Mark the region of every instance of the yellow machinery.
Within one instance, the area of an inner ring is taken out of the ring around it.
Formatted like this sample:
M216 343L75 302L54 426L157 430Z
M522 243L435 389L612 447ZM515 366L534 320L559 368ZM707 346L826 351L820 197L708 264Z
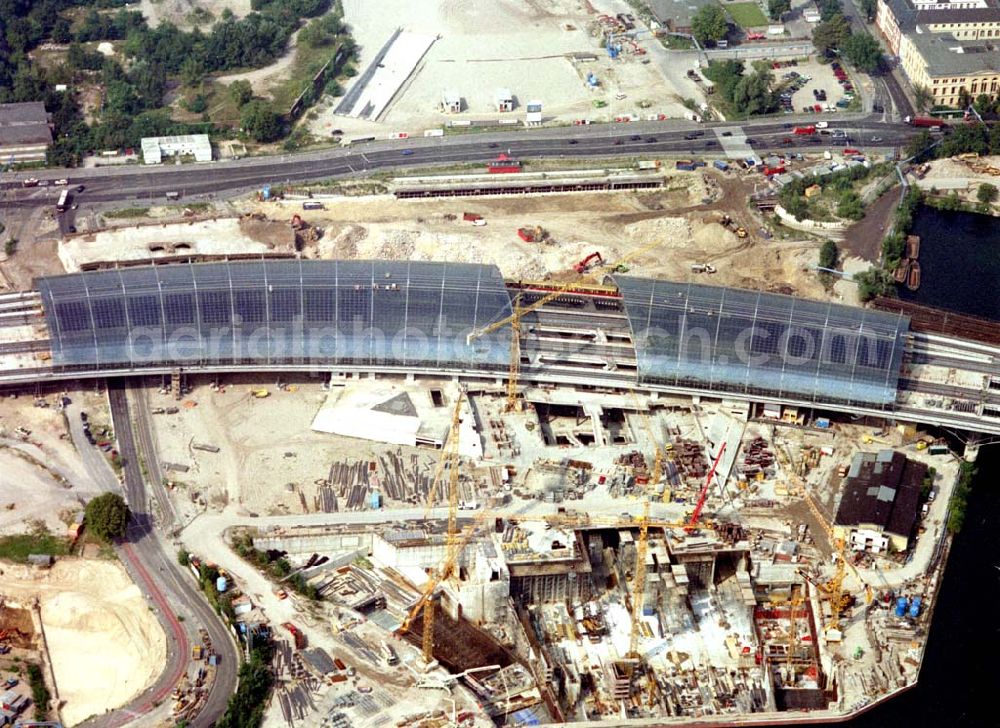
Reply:
M640 533L636 551L636 561L632 593L632 619L629 651L626 656L631 659L641 660L641 656L638 650L638 643L641 631L641 620L645 593L646 561L648 546L649 508L649 498L643 498L643 513L639 522Z
M251 392L252 397L259 399L261 399L269 397L270 393L268 389L252 389Z
M423 613L422 650L425 661L430 662L433 658L433 635L435 611L434 592L437 587L451 576L462 548L477 530L474 526L462 539L458 533L457 522L459 475L459 445L461 410L465 390L457 398L447 441L437 466L428 497L427 508L428 512L433 505L438 485L446 465L449 469L448 488L448 512L446 549L445 558L428 580L421 597L410 612L399 629L400 634L406 632L412 620L421 609Z
M815 517L825 531L838 556L837 565L834 575L825 582L813 582L818 590L826 597L831 606L831 618L826 627L827 632L840 629L840 618L843 611L850 605L852 598L844 589L843 584L847 569L849 565L865 589L866 603L871 603L873 596L872 588L866 584L858 571L848 559L846 542L842 539L835 536L831 526L821 512L807 489L803 488L806 502Z
M562 296L570 289L580 285L581 279L561 283L553 283L554 289L527 306L520 306L520 293L516 296L512 304L513 312L510 316L469 333L467 337L467 345L476 339L510 325L512 330L510 360L507 384L507 396L505 410L509 412L517 409L519 375L520 371L520 341L521 321L523 317ZM633 251L613 264L604 264L592 270L590 275L597 277L616 269L645 252L660 245L658 240Z

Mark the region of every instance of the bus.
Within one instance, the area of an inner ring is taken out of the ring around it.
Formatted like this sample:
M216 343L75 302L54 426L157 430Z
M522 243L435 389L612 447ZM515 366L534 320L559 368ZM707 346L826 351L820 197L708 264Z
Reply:
M67 208L69 204L69 191L65 189L61 191L61 192L56 205L57 212L64 212Z

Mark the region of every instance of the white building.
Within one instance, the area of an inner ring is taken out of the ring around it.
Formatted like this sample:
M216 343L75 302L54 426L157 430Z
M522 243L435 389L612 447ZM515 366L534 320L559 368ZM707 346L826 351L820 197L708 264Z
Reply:
M208 135L204 134L161 137L147 137L142 139L141 144L145 164L161 164L163 156L193 155L196 162L208 162L212 160L212 150Z
M498 112L511 112L514 108L514 104L513 97L509 89L503 88L498 88L495 94L495 107Z
M451 89L446 89L442 94L442 109L444 113L451 114L456 114L461 112L462 108L462 103L461 98L458 92Z

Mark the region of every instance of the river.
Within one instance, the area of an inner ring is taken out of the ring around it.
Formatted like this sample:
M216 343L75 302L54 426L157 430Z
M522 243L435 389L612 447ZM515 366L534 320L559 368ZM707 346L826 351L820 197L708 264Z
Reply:
M983 448L978 461L979 473L973 485L964 528L954 541L934 617L918 687L848 724L855 728L900 728L994 726L1000 723L1000 682L991 663L1000 653L1000 540L997 535L1000 518L1000 444ZM916 216L912 232L921 236L922 285L917 292L901 291L903 299L1000 320L1000 220L989 216L939 211L924 206Z
M966 213L940 211L926 206L921 208L915 217L911 232L921 237L919 259L921 270L921 287L914 293L900 286L900 295L902 299L1000 320L1000 219L990 216Z

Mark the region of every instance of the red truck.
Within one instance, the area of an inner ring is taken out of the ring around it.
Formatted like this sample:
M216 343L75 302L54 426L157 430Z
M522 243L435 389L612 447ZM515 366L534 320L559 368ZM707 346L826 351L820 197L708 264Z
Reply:
M281 625L293 636L296 649L302 649L306 647L306 637L296 626L289 622L286 622Z
M925 128L938 127L945 127L949 125L941 119L933 117L912 116L904 116L904 122L912 126Z
M816 127L812 125L807 126L799 127L794 127L792 131L794 135L811 135L816 134Z

